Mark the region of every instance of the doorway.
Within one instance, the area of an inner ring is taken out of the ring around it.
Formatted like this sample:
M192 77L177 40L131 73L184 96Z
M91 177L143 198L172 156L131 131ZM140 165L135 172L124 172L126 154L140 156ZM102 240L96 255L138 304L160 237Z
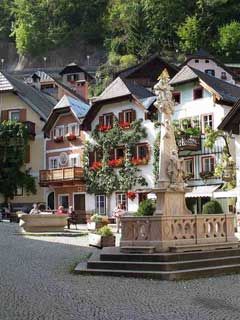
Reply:
M79 218L79 222L86 222L86 215L85 198L85 194L81 193L75 193L73 196L73 202L75 213L77 214Z
M54 210L54 192L53 192L49 193L49 194L47 198L47 205L49 209Z

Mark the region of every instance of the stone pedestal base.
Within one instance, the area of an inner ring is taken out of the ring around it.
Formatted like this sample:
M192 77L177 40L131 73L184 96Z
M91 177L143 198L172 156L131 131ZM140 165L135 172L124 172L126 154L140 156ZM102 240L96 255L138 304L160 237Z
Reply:
M64 227L67 225L67 221L68 217L67 215L37 214L38 215L19 214L18 216L20 220L19 224L22 229L26 232L62 232L64 231Z
M185 190L176 190L156 188L151 191L156 194L157 198L155 215L173 216L175 216L192 215L191 211L186 207L185 196Z
M150 217L122 217L122 236L120 244L121 247L135 247L136 249L140 247L154 247L156 252L168 252L172 248L185 245L188 247L188 251L195 250L198 245L205 244L207 249L207 244L214 245L238 241L234 234L234 223L235 215L226 214L210 215L190 215L182 216L162 216L158 215Z

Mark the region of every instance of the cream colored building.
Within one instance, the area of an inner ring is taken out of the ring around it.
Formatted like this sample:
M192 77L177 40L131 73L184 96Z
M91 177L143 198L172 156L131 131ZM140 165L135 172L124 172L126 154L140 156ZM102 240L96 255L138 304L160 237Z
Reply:
M38 90L38 89L26 84L6 73L0 73L0 101L1 121L8 120L14 120L26 123L30 133L29 148L29 154L27 157L26 169L30 169L30 174L36 178L37 193L34 195L27 195L23 190L19 190L14 198L11 202L14 208L17 209L22 207L29 208L34 203L44 202L44 189L39 186L39 169L44 169L44 134L42 130L44 124L49 114L56 102L53 98L47 98L49 97ZM3 203L3 199L0 195L0 203Z

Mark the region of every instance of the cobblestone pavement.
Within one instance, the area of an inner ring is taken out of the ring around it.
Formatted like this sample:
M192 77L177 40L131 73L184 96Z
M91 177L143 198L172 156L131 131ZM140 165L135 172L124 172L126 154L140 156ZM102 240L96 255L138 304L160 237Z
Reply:
M79 320L83 319L92 320L192 320L200 319L205 320L240 320L240 276L236 275L180 282L169 282L153 280L95 276L86 276L74 275L70 272L74 265L89 254L93 249L86 247L54 242L42 241L31 238L26 238L16 234L18 227L14 224L0 223L0 320Z

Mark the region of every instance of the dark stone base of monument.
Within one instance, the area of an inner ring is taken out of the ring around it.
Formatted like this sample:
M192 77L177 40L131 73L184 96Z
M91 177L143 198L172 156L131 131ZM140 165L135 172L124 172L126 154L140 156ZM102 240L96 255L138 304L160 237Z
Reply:
M229 274L240 272L240 247L238 242L226 245L222 244L219 248L207 251L197 247L195 252L186 252L151 253L129 253L121 252L119 248L106 248L98 252L94 253L86 263L79 263L75 269L75 274L83 274L115 276L137 277L164 280L172 280L189 279Z

